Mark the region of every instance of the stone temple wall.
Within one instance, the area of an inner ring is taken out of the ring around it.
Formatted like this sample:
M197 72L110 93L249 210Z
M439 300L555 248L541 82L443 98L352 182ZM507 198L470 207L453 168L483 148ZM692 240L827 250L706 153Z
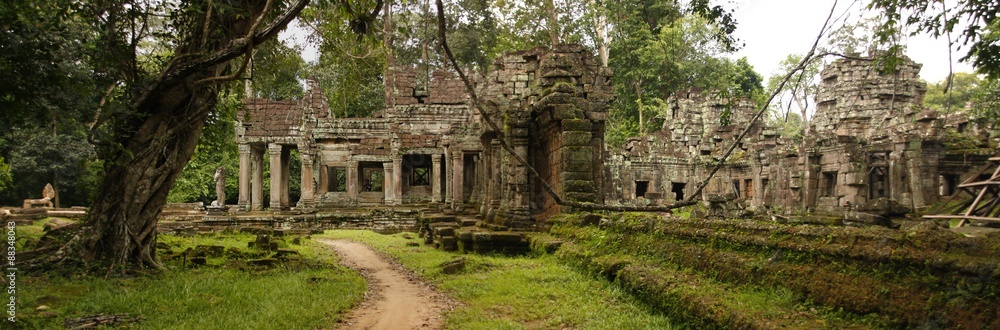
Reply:
M371 118L335 118L317 83L311 83L305 99L286 101L250 100L238 126L241 155L240 208L251 211L263 209L263 153L269 152L272 185L269 205L272 210L292 207L287 192L290 149L297 149L302 158L302 199L295 204L299 209L431 203L458 210L474 209L499 226L530 227L539 219L564 211L541 189L543 183L501 146L501 139L532 165L563 199L602 203L604 143L604 123L612 93L608 69L599 67L591 54L579 45L561 45L511 53L497 59L486 77L471 76L485 114L474 107L464 84L455 73L445 70L423 70L416 68L392 68L387 75L390 91L385 109ZM485 118L498 125L498 130L491 129Z
M828 65L821 73L822 80L817 97L817 110L803 139L795 141L777 136L776 130L756 123L700 197L723 195L735 198L746 206L761 206L782 211L861 212L884 214L927 206L939 200L948 187L969 177L969 171L982 164L993 151L985 139L968 138L984 134L953 114L946 118L921 106L926 87L918 75L920 65L904 58L893 72L881 72L875 68L875 61L867 59L840 59ZM729 100L708 92L682 91L670 98L671 111L661 131L631 139L622 150L613 151L606 165L612 179L606 189L622 192L613 202L627 204L667 203L688 196L704 178L737 134L745 128L754 110L752 104L742 100ZM948 149L956 138L976 145L962 150ZM731 123L721 123L719 113L728 108L732 113Z

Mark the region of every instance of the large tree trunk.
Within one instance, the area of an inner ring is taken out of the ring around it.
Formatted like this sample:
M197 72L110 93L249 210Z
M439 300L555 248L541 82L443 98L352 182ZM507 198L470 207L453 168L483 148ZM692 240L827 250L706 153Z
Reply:
M86 224L85 259L108 259L115 263L134 261L155 266L155 243L157 218L166 201L169 190L192 155L202 130L208 111L215 105L217 93L214 86L195 86L194 81L216 75L225 68L223 64L212 68L211 72L199 74L157 91L156 100L143 104L139 111L150 114L127 143L124 152L106 166L106 176L89 210Z
M111 158L105 160L105 175L82 229L67 243L39 263L58 262L73 259L109 261L110 265L134 264L158 267L155 251L157 219L169 192L183 168L193 154L207 117L217 102L218 83L232 80L240 75L239 71L225 77L230 61L250 52L254 45L271 38L303 9L309 0L299 0L265 27L258 18L275 7L266 0L230 0L226 5L232 8L214 11L209 7L223 5L210 1L199 2L201 17L192 20L200 23L195 27L191 26L175 51L176 57L159 77L139 94L131 106L133 115L123 121L114 123L112 129L120 147Z

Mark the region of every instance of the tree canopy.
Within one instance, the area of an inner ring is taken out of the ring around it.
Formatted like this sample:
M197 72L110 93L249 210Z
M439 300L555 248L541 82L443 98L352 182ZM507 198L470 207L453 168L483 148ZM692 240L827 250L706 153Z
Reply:
M954 3L932 0L872 0L868 7L881 13L881 24L876 31L875 35L880 41L889 43L892 35L899 34L907 27L913 27L911 34L928 33L935 37L943 37L967 49L966 53L960 60L971 62L976 69L992 78L1000 78L1000 21L996 20L1000 7L1000 1L960 0Z

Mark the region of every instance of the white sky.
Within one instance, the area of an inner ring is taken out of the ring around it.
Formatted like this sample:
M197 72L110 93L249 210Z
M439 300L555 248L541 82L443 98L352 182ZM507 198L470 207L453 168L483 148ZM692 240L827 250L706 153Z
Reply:
M735 34L746 45L735 56L735 58L746 56L757 72L766 78L774 74L779 62L789 54L803 54L808 51L819 32L834 2L833 0L737 0L735 18L738 24ZM905 43L907 45L906 54L917 63L924 64L919 75L928 82L937 82L943 80L949 72L948 43L946 39L933 39L928 36L921 35L909 38ZM853 22L859 19L858 11L862 5L850 0L839 0L834 19L850 7L852 15L848 19ZM965 55L966 49L952 52L954 72L973 72L971 66L965 63L958 63L958 59Z
M747 57L749 62L765 79L774 74L779 62L790 54L802 54L809 50L830 10L835 0L735 0L736 9L735 18L738 24L735 36L745 45L733 58ZM944 39L935 39L923 35L910 38L905 43L907 47L906 54L917 63L923 64L920 74L921 78L931 83L943 80L949 72L948 42ZM315 44L306 42L307 31L294 20L289 27L279 35L280 39L299 45L304 48L302 55L307 62L315 62L319 54ZM847 19L853 22L858 20L862 5L852 0L839 0L835 14L835 18L850 9L850 14ZM973 72L971 66L957 61L966 53L965 48L952 53L954 72ZM731 7L732 3L725 3L724 6Z

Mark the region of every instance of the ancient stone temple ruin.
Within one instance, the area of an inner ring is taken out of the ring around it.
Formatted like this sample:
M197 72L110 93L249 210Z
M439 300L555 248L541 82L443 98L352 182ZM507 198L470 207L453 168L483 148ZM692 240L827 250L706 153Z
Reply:
M454 73L438 69L428 77L409 67L390 71L392 91L390 105L372 118L336 118L317 83L311 80L302 100L279 101L250 99L238 116L237 133L240 155L238 208L243 211L284 210L293 207L289 199L290 151L296 148L301 160L301 196L295 207L300 210L423 203L443 203L451 208L475 211L496 222L517 227L530 226L535 216L558 212L558 207L542 192L537 179L530 177L526 168L501 146L501 139L537 169L559 194L578 201L600 202L603 179L603 130L612 91L607 74L581 46L561 46L511 53L496 60L487 76L474 79L484 114L472 106L463 82ZM270 168L269 204L264 205L264 167ZM484 120L491 119L502 131L493 131Z
M863 212L885 216L927 206L950 194L994 153L987 133L961 113L942 115L922 107L925 85L918 77L920 65L906 59L891 72L878 71L872 59L838 59L823 69L816 110L803 137L786 138L760 120L748 126L756 110L752 102L688 88L670 97L662 130L631 139L619 150L606 150L603 136L612 89L607 68L600 68L583 47L566 45L511 53L496 60L485 76L473 75L480 108L474 107L463 82L453 72L395 68L388 73L391 88L389 106L371 118L337 118L316 81L310 81L303 99L282 101L248 99L237 124L240 159L238 208L242 211L352 209L384 205L441 206L476 214L488 223L508 228L524 228L564 210L543 190L543 180L566 200L618 205L666 204L690 197L745 128L749 132L697 199L736 200L741 208L779 212ZM301 158L301 197L294 206L289 199L290 153L295 148ZM264 167L270 168L270 189L265 206ZM538 171L538 178L516 159L515 154Z
M710 182L703 193L710 195L725 195L744 200L747 206L826 212L860 211L886 215L927 206L954 192L956 184L966 179L994 153L987 134L961 114L942 115L922 107L926 86L918 77L919 65L907 59L890 73L879 72L871 59L839 59L825 67L816 101L818 106L802 141L779 137L776 130L755 122L724 167ZM755 109L745 100L723 98L711 92L685 91L676 94L669 100L670 110L662 131L631 139L622 150L612 151L607 163L608 191L622 191L613 202L626 204L680 200L691 194L747 124ZM730 122L723 122L719 116L725 108L731 111Z

